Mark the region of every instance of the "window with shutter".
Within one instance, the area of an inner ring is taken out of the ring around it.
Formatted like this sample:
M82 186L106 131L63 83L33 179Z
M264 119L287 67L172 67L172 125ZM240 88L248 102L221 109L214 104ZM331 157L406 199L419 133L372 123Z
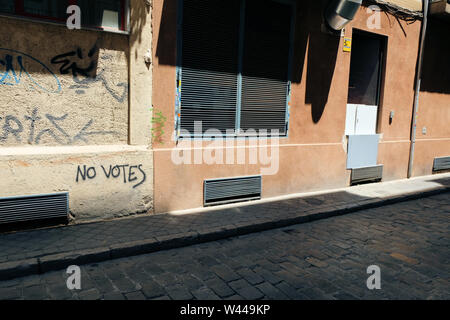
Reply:
M240 0L185 0L183 4L182 49L182 63L181 128L194 134L194 121L202 121L202 133L209 129L217 129L225 133L227 129L235 129L236 111L238 96L238 88L237 75L238 71L240 4Z
M290 42L291 19L292 11L291 6L270 0L247 0L246 6L243 62L242 85L241 116L240 130L257 129L264 129L269 130L278 129L281 135L286 134L286 116L287 98L289 87L288 77Z
M272 0L180 0L181 16L179 28L177 117L177 127L180 136L203 136L208 129L216 129L225 134L236 136L245 135L245 131L278 130L280 135L287 135L287 118L290 83L289 78L289 68L292 43L293 2ZM196 132L194 126L201 123L201 132Z
M34 0L0 0L0 14L16 15L34 19L51 21L55 23L66 24L67 19L71 14L67 12L67 8L71 5L78 5L81 10L82 27L92 28L96 28L104 30L120 30L124 31L127 29L126 22L126 18L129 2L126 0Z

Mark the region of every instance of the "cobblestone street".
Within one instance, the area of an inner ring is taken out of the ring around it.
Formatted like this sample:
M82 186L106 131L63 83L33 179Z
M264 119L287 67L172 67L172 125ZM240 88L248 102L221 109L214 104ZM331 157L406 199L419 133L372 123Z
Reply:
M449 272L450 253L449 248L450 194L444 194L363 211L304 224L161 252L81 266L82 290L70 292L66 286L67 275L65 270L0 282L0 299L130 299L183 299L349 299L450 299ZM378 265L381 270L381 290L369 290L366 285L369 265Z

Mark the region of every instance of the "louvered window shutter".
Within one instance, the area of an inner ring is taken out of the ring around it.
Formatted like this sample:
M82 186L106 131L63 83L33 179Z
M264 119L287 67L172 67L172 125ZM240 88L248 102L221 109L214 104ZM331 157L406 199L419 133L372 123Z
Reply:
M288 76L290 44L290 38L292 15L292 6L269 0L247 0L245 22L245 36L243 60L241 117L240 126L241 130L255 129L259 130L264 129L278 129L281 135L286 134L286 119L287 99L289 87Z
M238 82L237 78L238 70L239 40L240 6L240 0L184 0L183 6L182 42L181 111L181 129L188 130L192 135L194 131L194 121L201 121L203 132L212 128L220 130L224 134L226 129L235 130L236 120L236 112L238 96Z
M202 123L202 132L198 132L201 136L207 129L217 129L225 134L227 129L245 131L252 129L258 131L264 129L269 130L278 129L281 136L287 134L287 108L289 89L289 62L291 46L291 30L293 14L293 5L271 0L182 0L182 16L180 62L181 66L180 121L179 129L186 130L192 135L194 131L194 125L197 121Z

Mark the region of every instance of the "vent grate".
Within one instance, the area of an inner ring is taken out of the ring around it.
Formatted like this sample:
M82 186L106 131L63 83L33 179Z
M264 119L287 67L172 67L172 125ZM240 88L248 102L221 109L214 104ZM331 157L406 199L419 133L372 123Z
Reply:
M68 193L57 193L53 194L26 196L14 197L0 198L0 224L9 224L29 221L62 218L68 218L69 208L69 197Z
M378 181L382 181L383 169L383 165L377 165L379 166L365 167L352 169L351 178L351 183L352 185L366 182Z
M261 199L262 189L262 176L252 176L248 177L243 177L227 179L204 180L204 206L208 206L239 202L253 200L257 200Z
M450 170L450 157L441 157L439 158L435 158L434 161L433 168L433 172L443 171L446 170Z

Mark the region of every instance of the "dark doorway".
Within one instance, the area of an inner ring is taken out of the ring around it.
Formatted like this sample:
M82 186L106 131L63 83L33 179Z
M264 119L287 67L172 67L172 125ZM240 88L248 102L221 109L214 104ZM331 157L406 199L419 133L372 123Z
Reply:
M380 93L383 62L384 57L385 41L384 37L361 31L355 30L353 34L353 39L351 61L348 99L348 103L351 104L378 106L380 101Z

